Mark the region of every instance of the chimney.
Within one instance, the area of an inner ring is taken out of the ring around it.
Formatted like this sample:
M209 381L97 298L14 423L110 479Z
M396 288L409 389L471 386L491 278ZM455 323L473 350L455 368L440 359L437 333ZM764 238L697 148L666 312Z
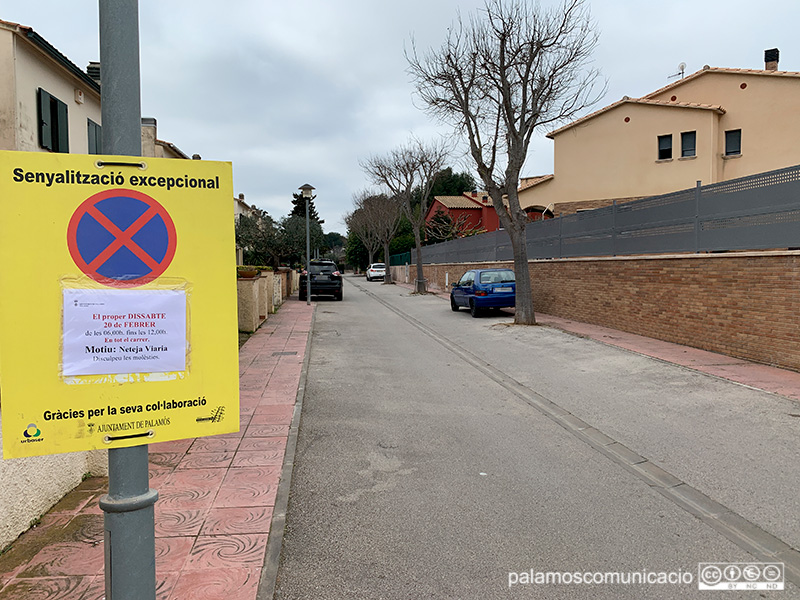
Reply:
M244 201L245 197L244 193L240 193L238 196L238 199L242 201Z
M772 71L778 71L779 53L779 48L774 48L772 49L765 50L764 54L765 66L765 70Z
M96 61L90 61L86 69L86 73L94 80L99 84L101 80L100 77L100 63Z

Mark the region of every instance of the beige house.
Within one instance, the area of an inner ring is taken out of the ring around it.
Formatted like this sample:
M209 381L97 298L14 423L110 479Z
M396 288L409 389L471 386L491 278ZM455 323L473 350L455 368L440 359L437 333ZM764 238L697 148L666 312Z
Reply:
M577 211L693 187L697 181L707 184L733 179L800 163L800 146L795 142L800 136L800 72L777 71L777 49L765 52L767 62L765 70L705 68L641 98L625 98L547 135L554 140L554 174L521 180L520 205L550 208L556 215L573 213Z
M31 28L0 20L0 125L0 149L5 150L66 152L75 153L97 153L100 136L100 85Z
M8 150L86 154L98 154L102 152L100 92L100 64L93 61L85 73L30 27L0 20L0 98L0 150ZM142 156L149 157L189 159L187 155L172 143L158 139L156 118L142 118Z

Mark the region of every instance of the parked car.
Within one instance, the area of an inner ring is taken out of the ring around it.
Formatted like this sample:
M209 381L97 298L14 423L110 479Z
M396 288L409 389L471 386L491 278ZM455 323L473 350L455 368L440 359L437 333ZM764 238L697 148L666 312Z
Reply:
M384 263L374 263L370 264L366 271L366 281L372 281L376 279L385 279L385 271L386 267Z
M456 312L461 307L469 308L473 317L478 317L485 308L497 309L515 306L515 275L513 270L505 268L497 268L493 269L480 269L467 271L458 282L453 283L450 295L451 309Z
M342 300L343 296L343 282L341 273L337 265L333 261L325 260L312 260L309 265L311 282L310 295L312 296L327 295L332 296L337 300ZM301 273L299 285L299 300L307 300L308 272L304 269Z

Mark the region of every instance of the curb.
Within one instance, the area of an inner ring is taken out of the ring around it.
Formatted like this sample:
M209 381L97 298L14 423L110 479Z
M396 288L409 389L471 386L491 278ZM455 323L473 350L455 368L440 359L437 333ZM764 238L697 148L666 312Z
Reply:
M292 420L289 431L279 485L276 497L259 585L255 600L272 600L275 592L285 530L287 513L298 435L309 365L311 340L316 313L316 306L312 310L312 317L307 339L303 364L300 376Z

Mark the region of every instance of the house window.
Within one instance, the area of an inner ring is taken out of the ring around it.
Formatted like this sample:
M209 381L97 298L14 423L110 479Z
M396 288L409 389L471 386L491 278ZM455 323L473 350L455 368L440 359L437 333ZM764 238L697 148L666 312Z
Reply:
M65 153L69 152L68 115L67 105L39 87L37 94L37 99L39 124L38 129L40 146L51 151Z
M725 131L725 156L740 155L741 153L741 129L734 130Z
M696 132L693 131L681 133L681 157L692 157L696 156Z
M668 135L664 135L658 136L658 159L661 160L672 159L672 134Z
M88 145L88 154L102 154L102 143L101 126L89 119L87 119Z

